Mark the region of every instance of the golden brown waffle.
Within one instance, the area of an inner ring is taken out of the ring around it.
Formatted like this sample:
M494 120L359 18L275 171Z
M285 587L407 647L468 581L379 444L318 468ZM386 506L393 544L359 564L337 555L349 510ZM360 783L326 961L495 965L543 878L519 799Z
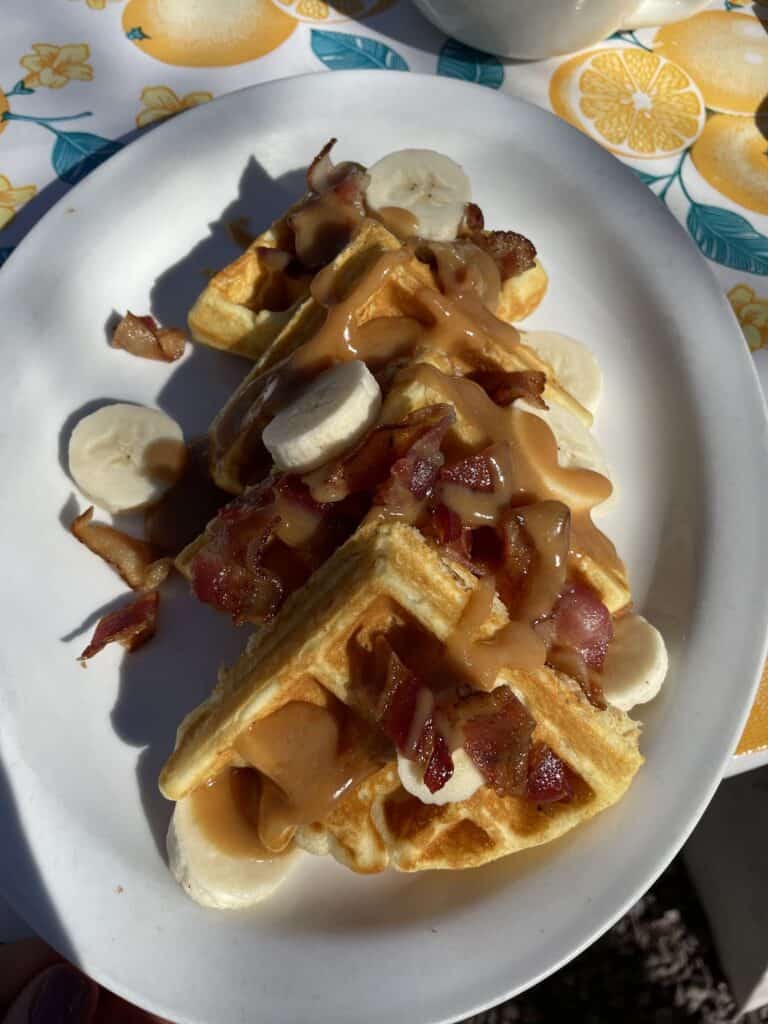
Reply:
M168 798L178 800L236 760L234 744L243 731L290 701L305 700L321 705L331 694L358 715L369 716L367 701L356 691L350 657L352 639L366 646L372 636L406 623L443 643L454 629L477 582L470 572L444 558L410 526L388 523L363 528L320 568L303 589L291 597L272 623L256 632L239 662L222 676L211 698L185 718L178 732L176 748L160 775L161 790ZM341 800L326 818L301 829L296 839L309 852L330 853L356 872L382 871L389 863L400 870L470 867L549 841L619 800L642 762L638 749L639 727L617 709L596 710L570 678L547 669L532 672L503 670L501 677L523 699L537 724L533 739L547 743L580 779L573 801L539 808L520 797L500 797L485 784L468 801L440 806L424 805L404 791L392 764L377 771ZM496 598L491 619L481 628L480 637L490 635L506 623L506 611Z
M287 279L282 274L279 283L280 298L275 309L276 275L262 255L265 249L280 249L285 242L286 220L293 207L264 232L257 236L240 257L214 275L196 301L187 318L192 337L198 342L253 359L258 358L290 319L296 307L309 293L311 274Z
M502 285L496 315L501 319L513 325L528 317L539 305L543 299L548 286L548 276L540 260L536 259L534 266L518 275L506 279Z

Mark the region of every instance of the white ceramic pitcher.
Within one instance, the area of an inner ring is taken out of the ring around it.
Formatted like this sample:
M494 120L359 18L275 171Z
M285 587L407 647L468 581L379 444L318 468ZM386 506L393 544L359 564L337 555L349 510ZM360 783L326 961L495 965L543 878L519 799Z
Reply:
M630 29L683 19L706 6L708 0L579 0L413 0L419 10L443 32L475 48L510 57L536 59L572 52L596 43L620 29Z

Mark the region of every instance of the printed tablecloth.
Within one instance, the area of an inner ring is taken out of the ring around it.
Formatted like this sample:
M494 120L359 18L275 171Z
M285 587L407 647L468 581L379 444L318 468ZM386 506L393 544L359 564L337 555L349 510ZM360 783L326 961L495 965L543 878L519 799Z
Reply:
M66 189L152 124L248 84L307 72L359 68L423 72L463 79L519 96L555 112L623 160L686 227L720 278L766 386L768 381L768 8L741 0L718 0L693 18L660 28L618 33L597 46L569 57L537 62L505 62L440 35L406 0L4 0L0 14L0 265L32 225ZM768 671L738 751L768 749Z

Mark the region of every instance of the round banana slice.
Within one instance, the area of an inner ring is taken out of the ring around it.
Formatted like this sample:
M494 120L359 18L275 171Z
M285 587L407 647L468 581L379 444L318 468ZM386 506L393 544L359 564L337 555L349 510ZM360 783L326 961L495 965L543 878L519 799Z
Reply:
M466 205L471 200L471 184L464 170L447 156L429 149L404 149L385 156L367 170L370 179L366 192L366 200L371 210L380 211L392 206L407 210L417 221L415 233L426 239L447 241L455 239Z
M374 423L381 407L381 391L375 378L361 360L352 360L338 365L320 375L291 403L279 411L263 432L263 442L280 470L306 472L319 466L353 446Z
M167 847L171 872L176 880L190 897L201 905L218 909L243 909L254 905L272 894L283 881L296 862L299 853L295 850L274 859L264 860L249 856L237 856L221 850L207 837L198 824L192 805L192 799L188 797L176 803L167 834Z
M135 511L158 501L180 476L186 462L186 450L181 427L162 411L125 403L116 403L102 408L84 417L74 428L69 443L69 470L77 486L95 504L113 513Z
M668 656L664 640L659 631L640 615L629 614L614 621L614 638L608 647L602 672L601 683L606 699L620 710L629 711L635 706L652 700L659 692L668 671Z
M597 408L602 390L602 373L594 355L585 345L566 335L550 331L524 331L521 335L521 341L536 352L542 359L552 367L555 377L562 387L590 412L594 414Z

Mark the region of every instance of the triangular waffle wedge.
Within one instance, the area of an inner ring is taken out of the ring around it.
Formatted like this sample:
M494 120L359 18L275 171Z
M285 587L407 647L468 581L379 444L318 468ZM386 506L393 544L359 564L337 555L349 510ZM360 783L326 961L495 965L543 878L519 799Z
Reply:
M268 250L280 250L285 243L287 218L295 207L291 207L285 214L254 239L242 255L219 271L211 278L191 309L187 319L191 335L198 342L252 359L258 358L290 319L297 306L307 297L312 276L308 273L293 275L276 272L269 259Z
M406 624L420 633L424 643L445 642L456 627L478 581L468 571L444 558L412 528L398 523L364 528L330 558L303 589L289 600L273 622L255 634L239 662L224 675L211 698L188 716L179 729L176 748L161 773L160 788L169 799L180 799L238 759L234 746L242 732L291 701L320 704L334 697L355 715L371 716L354 665L354 645L367 646L375 634L389 634ZM357 872L381 871L389 864L401 870L471 867L552 839L619 800L642 762L638 749L638 727L625 714L610 707L601 711L588 702L574 680L543 668L534 672L503 670L499 682L507 682L522 699L536 722L534 739L546 743L577 777L572 801L539 807L521 796L499 796L486 784L467 800L443 806L424 805L405 792L391 763L376 771L344 797L322 820L301 827L296 840L310 852L330 853ZM506 612L497 598L490 618L480 630L480 637L492 634L506 622Z

